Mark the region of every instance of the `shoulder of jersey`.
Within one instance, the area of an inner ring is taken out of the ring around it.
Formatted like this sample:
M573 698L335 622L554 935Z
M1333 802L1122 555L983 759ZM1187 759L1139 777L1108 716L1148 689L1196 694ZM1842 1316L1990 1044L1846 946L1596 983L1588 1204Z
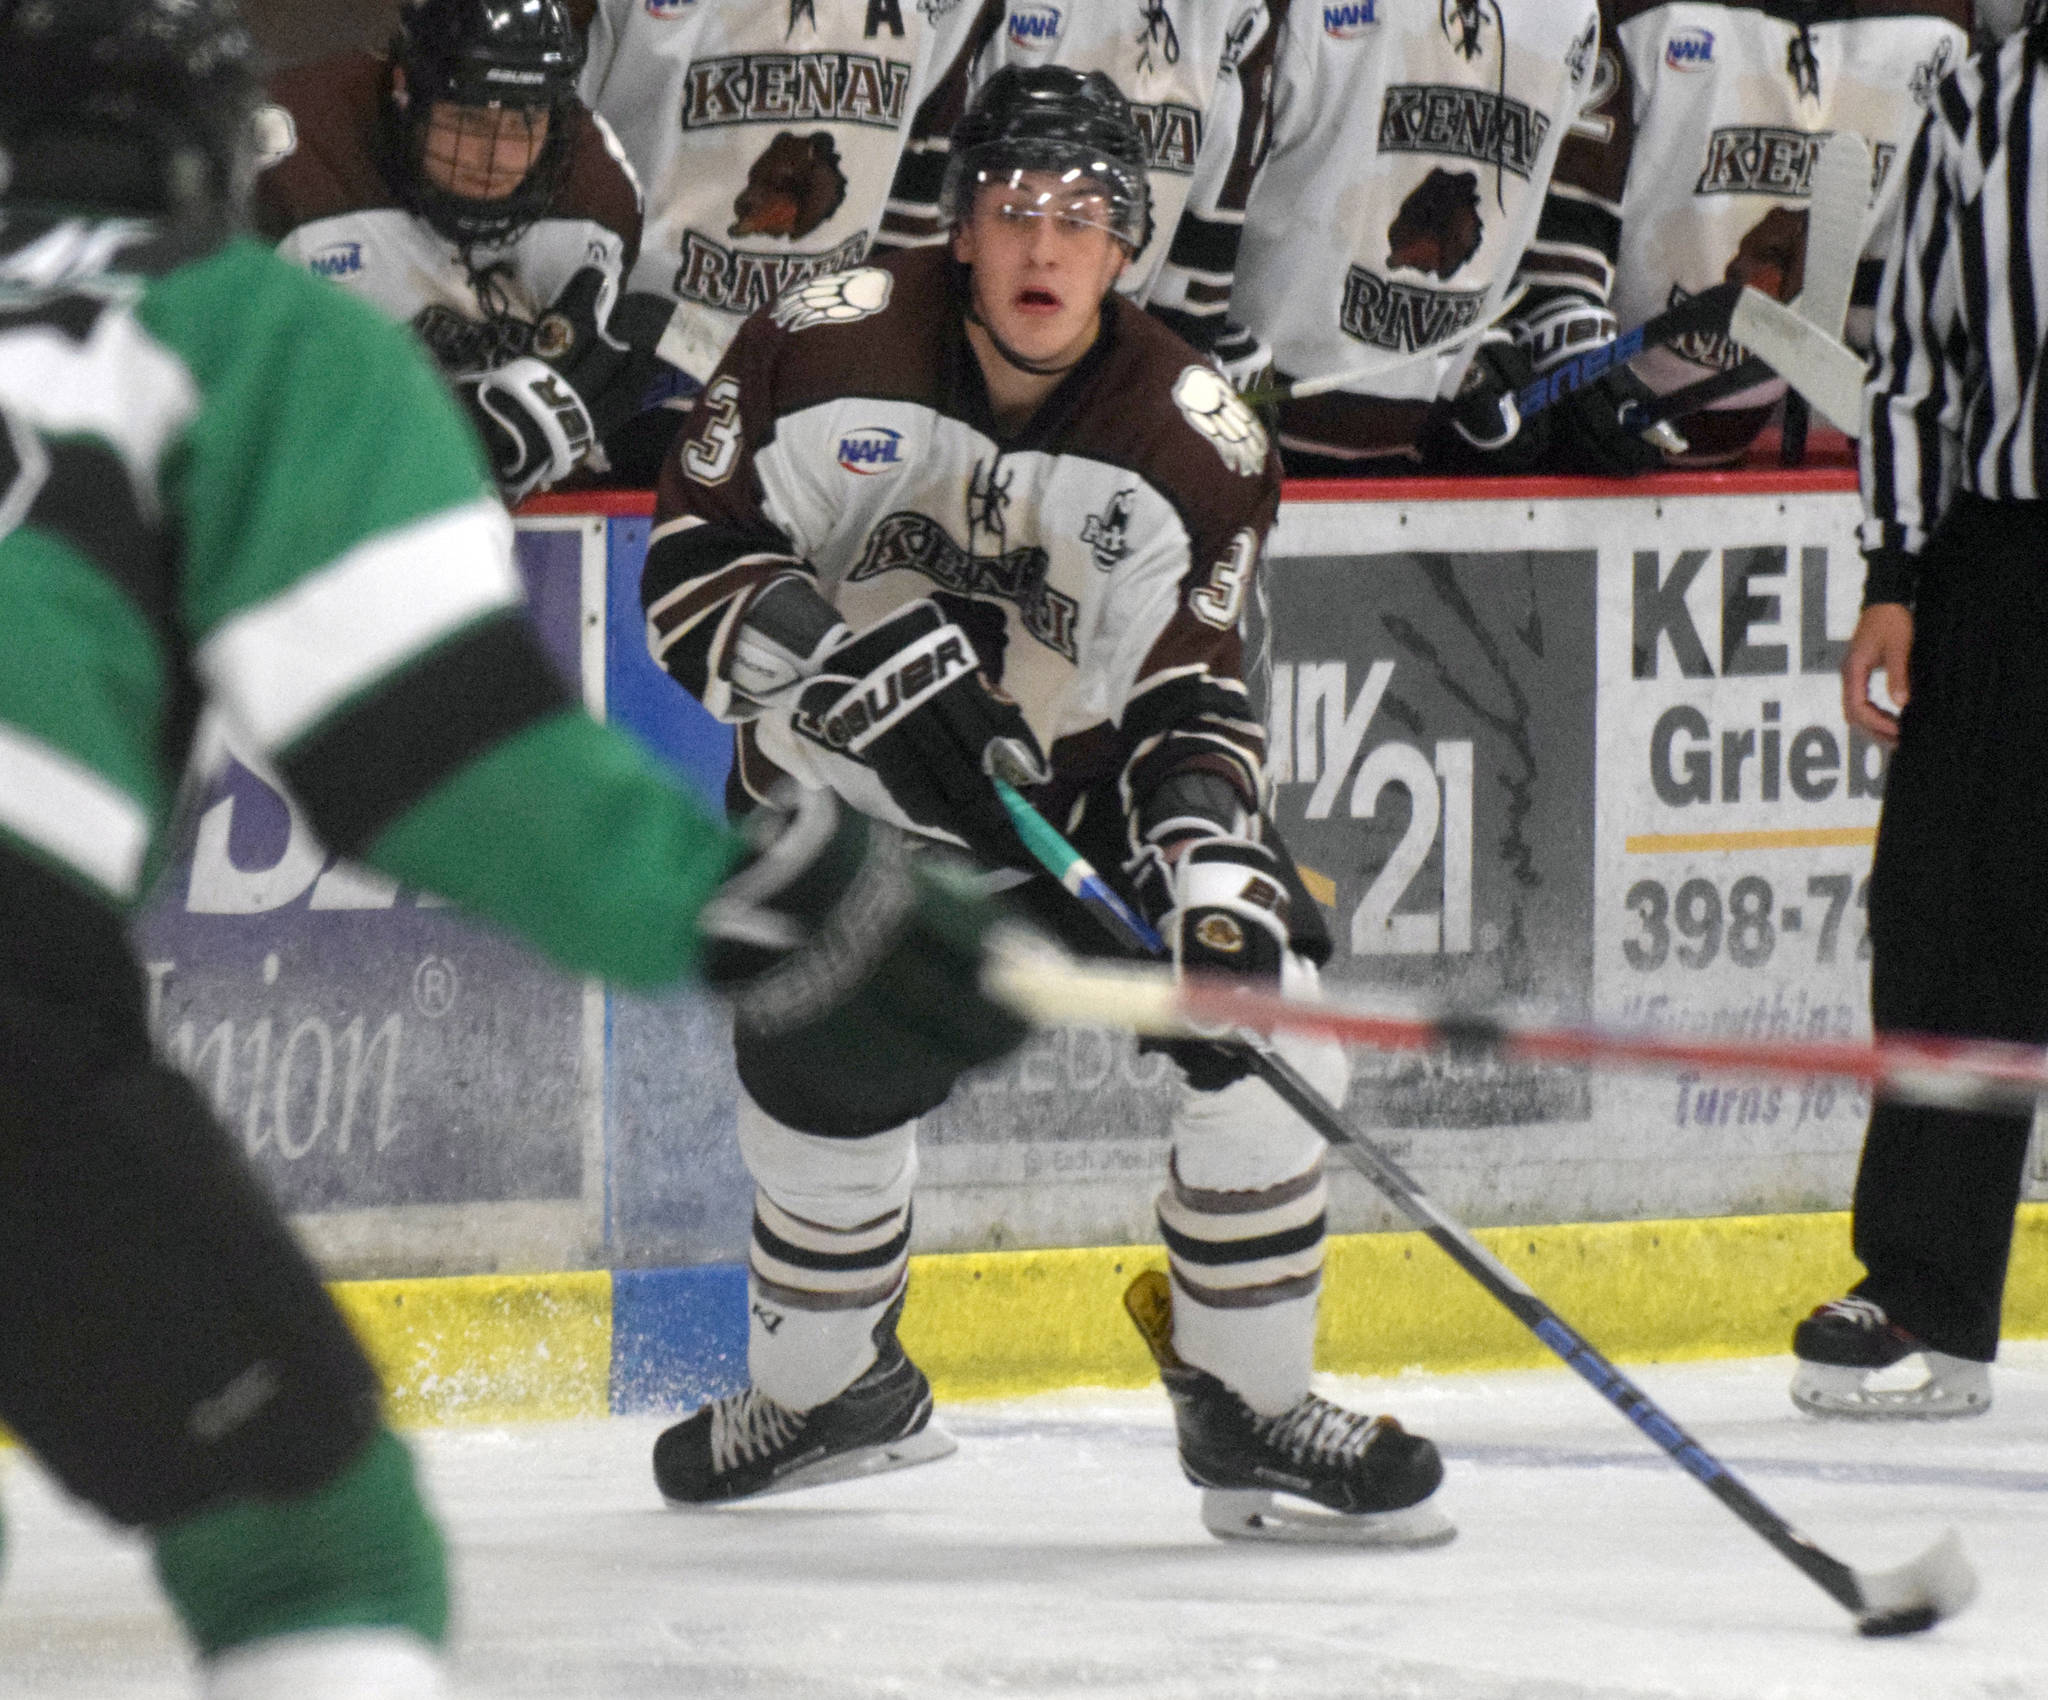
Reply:
M1120 298L1115 305L1118 344L1109 381L1110 392L1125 400L1132 439L1148 441L1177 461L1186 449L1195 448L1185 470L1196 482L1212 477L1219 463L1232 479L1250 484L1266 476L1270 445L1264 425L1228 380L1177 335L1151 315ZM1201 447L1186 442L1190 432Z
M586 218L616 232L631 245L638 245L642 221L642 195L639 180L608 124L578 102L571 113L574 134L568 175L549 212L556 218Z
M317 61L278 74L269 85L270 104L262 114L262 172L257 185L258 206L264 231L275 239L312 220L400 204L375 161L376 134L388 67L383 58L367 53L350 53Z

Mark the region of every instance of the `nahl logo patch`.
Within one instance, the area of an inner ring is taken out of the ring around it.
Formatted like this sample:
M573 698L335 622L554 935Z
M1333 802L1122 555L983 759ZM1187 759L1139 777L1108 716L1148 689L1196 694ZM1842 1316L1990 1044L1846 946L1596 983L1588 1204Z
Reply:
M915 709L978 664L972 650L958 626L940 627L910 647L888 671L870 675L857 690L848 692L834 702L830 712L820 715L800 709L791 719L796 731L834 750L857 755Z
M1342 0L1342 3L1324 4L1322 11L1323 28L1328 36L1339 40L1355 39L1378 24L1377 0Z
M1172 398L1189 425L1211 443L1230 470L1245 478L1259 475L1267 457L1267 436L1256 416L1223 376L1207 365L1192 364L1184 368L1173 385Z
M853 323L882 312L889 303L893 289L893 276L880 268L865 267L818 276L789 288L778 298L771 312L775 322L787 331L798 332L824 325Z
M841 438L837 453L838 464L846 471L863 476L871 476L899 468L907 463L902 451L903 445L901 433L887 427L864 427Z
M1064 20L1061 8L1052 4L1036 3L1017 6L1010 12L1007 23L1007 34L1013 46L1027 51L1048 49L1057 43L1062 32Z
M1673 71L1689 72L1707 69L1713 64L1715 38L1713 32L1698 26L1676 30L1666 42L1665 63Z
M316 275L332 280L363 272L362 243L354 241L345 241L333 244L314 253L308 261L309 269Z

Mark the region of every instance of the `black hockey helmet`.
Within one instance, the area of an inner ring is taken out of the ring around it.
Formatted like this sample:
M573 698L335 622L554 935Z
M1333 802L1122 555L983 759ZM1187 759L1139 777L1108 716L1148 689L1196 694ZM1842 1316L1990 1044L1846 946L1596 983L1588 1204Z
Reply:
M1010 182L1023 172L1049 172L1069 180L1085 178L1100 186L1109 205L1109 231L1134 255L1149 243L1152 227L1148 173L1150 150L1125 98L1106 73L1053 66L1005 67L992 75L955 128L940 197L941 217L948 226L957 227L970 218L976 192L985 185Z
M232 0L0 0L0 198L167 216L190 229L225 232L241 223L256 168L256 115L262 100L254 46Z
M390 55L403 76L404 92L392 100L400 183L414 210L450 240L464 246L508 242L547 211L567 174L573 141L568 121L586 51L562 0L405 0ZM423 167L433 108L439 101L470 109L511 109L549 113L547 138L527 173L509 194L486 200L461 196L434 184Z

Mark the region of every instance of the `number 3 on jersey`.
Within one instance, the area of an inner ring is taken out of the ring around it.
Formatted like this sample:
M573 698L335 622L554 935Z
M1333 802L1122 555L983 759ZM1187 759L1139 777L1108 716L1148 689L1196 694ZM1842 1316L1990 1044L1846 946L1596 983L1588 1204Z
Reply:
M1219 629L1228 630L1237 624L1257 560L1258 540L1254 532L1248 528L1238 530L1232 540L1229 554L1212 568L1207 583L1190 594L1190 607L1199 619Z
M717 377L706 391L700 403L704 421L681 455L686 474L693 480L706 486L719 486L732 475L742 444L742 432L738 419L739 381L729 374Z

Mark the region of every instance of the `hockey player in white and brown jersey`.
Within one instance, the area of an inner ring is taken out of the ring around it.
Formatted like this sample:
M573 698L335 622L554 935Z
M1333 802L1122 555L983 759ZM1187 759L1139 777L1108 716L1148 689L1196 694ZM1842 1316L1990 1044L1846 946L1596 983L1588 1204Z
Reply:
M937 207L951 132L974 92L1004 65L1055 65L1107 74L1129 101L1149 148L1154 235L1118 280L1119 291L1150 310L1239 381L1247 381L1270 362L1270 350L1231 320L1228 309L1247 199L1266 138L1274 42L1290 0L998 0L980 0L976 23L916 115L877 240L879 250L946 240Z
M1612 471L1630 471L1655 459L1639 441L1614 428L1617 398L1595 385L1525 431L1504 398L1530 375L1615 335L1609 307L1619 177L1612 164L1621 126L1606 105L1613 79L1603 73L1596 0L1428 0L1424 5L1375 0L1296 0L1275 54L1272 145L1251 193L1232 313L1272 346L1283 381L1357 374L1332 392L1283 404L1278 429L1290 472L1355 473L1414 466L1419 455L1450 465L1527 470L1545 453ZM1469 405L1448 407L1463 386Z
M794 782L969 851L1035 920L1087 949L1087 922L1017 841L986 777L994 743L1043 775L1032 797L1159 922L1179 961L1308 986L1327 947L1292 865L1261 815L1263 733L1243 684L1241 620L1278 497L1278 471L1257 418L1189 346L1112 290L1147 234L1146 145L1116 88L1099 74L1009 67L991 79L954 134L943 204L953 240L801 284L748 324L719 368L665 470L643 585L651 650L680 683L740 730L737 803ZM1159 1216L1172 1274L1170 1320L1146 1313L1179 1421L1182 1461L1219 1533L1270 1534L1318 1518L1324 1538L1410 1543L1450 1532L1427 1501L1442 1471L1429 1442L1323 1401L1308 1390L1326 1211L1321 1140L1231 1053L1196 1043L1174 1048L1185 1074ZM750 1386L672 1427L655 1448L656 1480L674 1503L704 1503L934 1456L927 1385L895 1339L907 1268L916 1124L951 1088L902 1079L884 1047L850 1067L835 1105L795 1088L740 1043L740 1147L758 1186L750 1259ZM1294 1053L1327 1093L1343 1093L1342 1053L1311 1044ZM1311 1503L1276 1508L1275 1487Z
M1892 167L1913 137L1936 86L1968 53L1969 0L1766 0L1759 4L1609 0L1634 135L1625 191L1614 306L1630 324L1728 278L1789 301L1803 286L1809 174L1824 138L1838 127L1855 131L1871 146L1874 179L1866 249L1850 323L1851 340L1864 344L1879 269L1896 225L1899 184ZM1697 462L1726 461L1745 453L1785 391L1782 380L1769 377L1678 422ZM1703 335L1643 355L1633 365L1654 390L1664 393L1738 367L1745 353L1723 336Z
M347 53L282 73L271 83L270 160L257 185L256 223L284 255L412 325L454 386L484 438L507 501L564 478L589 461L601 434L636 410L656 367L651 351L667 312L659 301L619 309L621 282L638 252L639 191L614 139L573 94L583 50L561 0L407 0L390 57Z

